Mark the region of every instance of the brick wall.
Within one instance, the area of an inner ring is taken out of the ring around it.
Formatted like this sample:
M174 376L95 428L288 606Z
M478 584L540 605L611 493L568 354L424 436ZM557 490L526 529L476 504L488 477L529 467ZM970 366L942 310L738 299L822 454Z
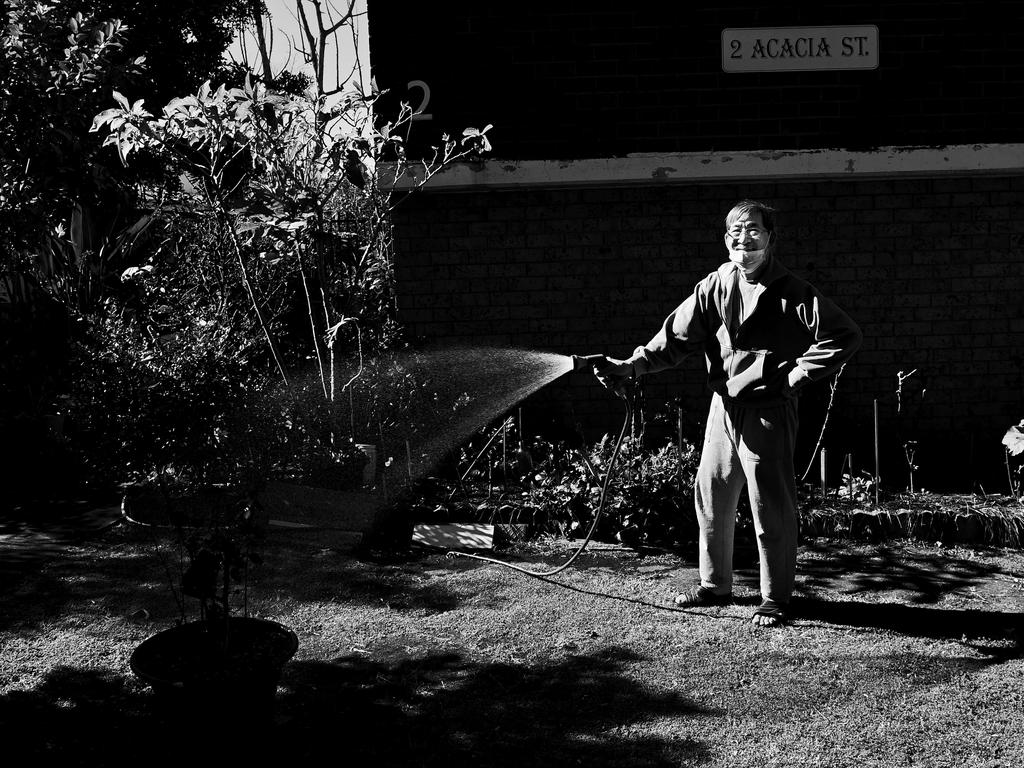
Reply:
M393 14L371 4L369 23L372 68L379 87L391 90L380 106L386 115L399 97L419 107L426 93L405 84L420 79L430 87L429 120L415 125L412 144L436 142L442 130L457 135L465 127L491 123L496 157L547 159L621 156L630 153L754 149L859 148L927 144L1013 143L1020 140L1024 106L1024 3L1005 1L797 2L767 4L723 0L713 3L578 3L550 0L539 9L520 3L449 1L441 12L430 3L412 4ZM725 28L875 24L879 32L879 67L873 70L754 73L723 73L720 35Z
M779 207L781 256L793 271L811 281L854 316L865 332L865 345L839 381L826 444L834 458L852 451L856 467L872 467L872 401L879 399L884 473L899 487L905 484L901 445L910 438L919 440L918 459L926 486L968 488L981 481L991 490L1006 491L1000 438L1007 427L1024 417L1024 223L1019 208L1024 176L972 177L729 184L688 184L592 189L425 193L413 196L395 215L400 316L418 343L495 345L568 354L601 352L624 357L651 337L665 316L723 257L723 217L736 199L752 196ZM561 377L527 402L527 416L536 427L569 428L578 421L590 438L617 429L622 408L586 374ZM681 397L691 438L699 433L707 398L701 359L680 370L649 377L645 384L646 415L656 433L660 414L675 414L675 399ZM802 440L797 463L808 461L830 392L826 384L809 388L801 400ZM898 373L917 372L905 380L897 403Z

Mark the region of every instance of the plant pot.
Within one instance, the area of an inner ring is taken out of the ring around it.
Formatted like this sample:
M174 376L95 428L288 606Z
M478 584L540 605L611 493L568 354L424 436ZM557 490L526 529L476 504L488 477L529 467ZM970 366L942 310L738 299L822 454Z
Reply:
M190 724L215 726L227 720L238 722L268 721L272 717L277 685L284 666L297 650L298 638L291 629L275 621L249 617L230 617L225 634L223 622L193 621L162 631L144 640L129 657L131 671L151 687L160 705L169 715L186 718Z

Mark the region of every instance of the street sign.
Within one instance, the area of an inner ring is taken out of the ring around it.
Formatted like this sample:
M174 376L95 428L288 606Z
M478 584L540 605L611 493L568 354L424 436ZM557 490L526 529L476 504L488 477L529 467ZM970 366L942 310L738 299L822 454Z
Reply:
M787 27L775 28L735 28L722 30L722 67L725 72L760 72L876 69L879 64L878 28L872 25L862 26Z

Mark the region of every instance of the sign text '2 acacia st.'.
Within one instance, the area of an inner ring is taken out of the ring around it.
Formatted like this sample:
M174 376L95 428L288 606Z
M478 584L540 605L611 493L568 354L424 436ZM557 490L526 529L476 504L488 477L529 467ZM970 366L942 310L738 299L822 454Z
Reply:
M879 59L878 27L871 25L863 26L787 27L779 28L735 28L722 30L722 64L724 72L752 72L874 69L878 67Z

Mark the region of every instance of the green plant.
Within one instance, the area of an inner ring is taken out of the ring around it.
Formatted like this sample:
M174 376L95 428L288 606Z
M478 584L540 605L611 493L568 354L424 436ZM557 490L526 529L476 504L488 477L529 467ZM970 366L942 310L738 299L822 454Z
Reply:
M910 400L908 404L915 404L919 407L924 398L926 390L923 386L916 392L904 393L904 383L917 373L919 369L914 369L907 372L901 370L896 374L897 380L896 391L897 417L906 417L904 410L904 400ZM902 443L902 451L907 467L909 491L912 495L915 491L914 482L915 472L921 468L915 461L919 442L915 439L904 439ZM901 418L901 432L904 431L902 422L906 419ZM916 394L917 398L912 397Z
M250 388L275 369L282 389L304 392L292 405L291 424L302 423L293 410L300 401L329 433L307 441L295 453L314 463L343 463L354 456L353 439L375 442L381 430L402 421L413 387L388 387L379 375L356 399L354 389L363 369L364 346L379 350L394 333L389 303L391 277L387 233L375 184L365 189L340 172L357 145L374 161L390 143L384 129L374 150L329 134L316 102L247 85L244 89L202 88L196 96L172 101L161 120L151 120L139 101L131 105L118 94L119 106L97 117L96 127L109 124L124 159L141 150L153 150L181 174L180 182L153 194L151 248L146 262L123 271L121 292L92 321L117 331L93 334L95 355L114 364L178 387L174 394L148 384L154 409L163 403L172 411L193 395L209 400L211 375L219 386ZM204 427L188 436L176 427L166 441L124 446L134 462L153 464L152 450L176 446L199 459L205 446L223 448L209 439L223 414L209 412ZM320 415L301 372L314 359L323 406L338 403L338 388L349 390L345 405L369 399L346 419ZM355 374L340 381L335 351L351 344L360 364ZM186 382L181 374L189 363L219 358L219 368L196 372ZM103 392L127 391L125 387L97 386L91 407L97 411ZM106 411L125 412L127 402Z
M256 497L269 479L280 479L335 488L356 487L365 459L349 439L338 439L336 416L315 386L283 385L252 371L244 332L207 319L202 305L198 305L188 325L160 326L143 310L123 312L97 321L86 340L76 346L74 387L70 410L78 426L76 444L96 483L150 485L168 496L182 497L211 486L228 487L248 498Z
M624 441L610 495L606 502L610 514L608 524L618 529L614 535L626 543L664 543L679 544L693 537L695 526L692 490L699 458L697 449L689 443L681 447L669 442L656 449L645 449L642 441L634 437ZM608 470L613 442L606 435L593 449L591 461L598 473Z
M402 167L401 139L390 122L375 128L369 108L374 98L351 96L329 110L323 99L284 94L247 82L241 89L202 87L195 96L172 100L159 119L115 93L119 106L98 115L93 128L109 127L108 143L114 144L125 161L137 151L153 151L180 174L180 183L164 189L155 213L170 234L201 228L216 245L209 255L198 254L188 238L176 235L175 257L140 266L157 275L170 264L172 273L197 278L164 287L164 296L180 295L182 285L193 285L204 301L160 301L156 306L195 317L195 305L218 309L209 318L215 329L225 324L216 317L227 317L259 374L274 372L282 390L298 390L311 418L326 406L329 415L316 417L327 433L307 432L293 460L284 457L278 468L299 466L294 475L308 482L351 483L362 458L353 443L383 444L403 432L407 453L417 425L409 417L425 394L390 359L378 360L400 337L394 313L389 219L391 195L382 185L377 171L388 157ZM479 131L458 142L448 138L431 171L477 151L487 140ZM304 373L312 365L317 375L320 405L306 397L313 392ZM398 123L412 118L406 107Z
M261 77L243 77L235 88L205 82L194 94L170 100L155 117L140 98L131 102L115 89L115 106L96 115L92 127L128 166L141 158L164 165L161 183L140 185L137 194L150 223L148 247L122 275L125 289L98 312L93 322L129 326L136 350L120 350L146 372L175 377L165 354L205 340L235 366L229 380L261 393L270 433L268 475L346 486L357 476L362 457L354 442L383 443L387 432L415 438L410 412L427 394L396 367L377 359L403 344L394 306L390 212L401 197L447 165L491 148L485 130L468 129L459 140L444 136L433 159L424 163L407 162L402 141L414 116L405 103L391 121L373 112L379 93L367 91L353 72L335 88L324 85L324 47L310 44L316 54L314 90L302 92L293 80L265 69ZM222 414L209 413L194 438L231 435L225 424L235 403L228 397ZM308 38L344 32L352 14L326 27L317 4L315 17L303 17ZM262 33L262 8L253 3L245 9ZM185 360L199 353L185 348ZM224 453L226 442L212 443Z
M237 355L225 354L225 345L231 342L229 334L222 338L203 323L202 315L195 316L193 323L166 334L126 312L98 319L75 349L71 412L78 428L78 447L97 482L117 483L160 482L162 478L173 478L177 485L200 486L216 483L239 483L246 479L225 446L231 439L228 417L246 407L248 380Z
M250 506L232 510L213 527L186 539L189 557L189 566L183 574L181 583L183 594L198 599L201 607L200 620L218 621L231 615L232 586L239 583L243 584L243 613L248 616L247 577L250 564L257 565L262 561L254 549L255 541L263 535L263 529L254 524Z
M274 425L273 433L267 436L264 445L269 447L272 468L269 474L275 479L340 490L355 488L361 484L362 474L367 458L351 438L339 436L338 414L324 400L318 382L306 378L285 386L277 382L268 382L260 392L252 394L248 411L267 415L266 422Z
M182 186L174 192L176 203L218 223L276 369L283 382L290 378L280 346L280 329L263 309L268 286L254 279L254 257L288 266L306 309L310 332L309 357L316 360L326 398L333 399L338 391L332 374L341 330L354 328L354 346L360 353L366 328L384 329L390 316L390 192L382 187L381 170L390 159L392 186L408 173L398 127L413 117L406 106L395 122L376 123L370 108L376 97L350 94L332 107L321 97L296 97L247 82L243 88L216 88L206 82L195 95L170 101L159 119L146 111L141 100L132 104L115 91L118 106L98 114L92 130L109 130L105 143L114 145L123 161L140 150L153 151L181 174ZM489 147L483 132L470 129L460 142L446 137L420 184L440 168Z
M1016 468L1012 467L1011 457L1019 457L1024 451L1024 419L1020 422L1008 428L1002 439L1002 444L1004 448L1004 457L1009 485L1010 495L1024 503L1024 496L1021 489L1024 472L1024 463L1016 461Z
M904 456L907 464L909 479L909 491L912 495L915 491L914 482L914 472L921 468L915 462L915 457L917 452L918 442L915 440L909 440L903 443Z
M481 452L465 445L461 453L460 485L436 477L433 485L421 490L428 494L419 501L421 509L431 508L430 516L461 517L468 515L486 523L525 524L536 532L545 531L572 538L588 530L598 506L603 478L609 464L615 442L607 435L591 447L576 448L563 441L552 441L538 436L526 444L527 459L517 453L514 457L502 456L501 441L494 441ZM693 484L700 453L688 441L681 446L669 440L658 447L647 447L641 434L624 438L605 503L602 521L596 533L598 538L633 544L676 546L693 539L697 528L693 510ZM492 479L499 478L504 486L501 493L492 493Z
M66 317L96 294L104 263L110 260L120 206L116 186L102 168L90 165L100 142L88 141L88 118L114 88L139 74L139 62L125 62L120 54L126 28L118 20L80 13L70 14L60 7L27 0L7 0L0 23L0 207L0 282L10 304L0 357L0 421L3 431L11 435L16 422L58 412L67 372L67 343L75 328ZM41 453L39 463L49 463Z
M138 74L141 61L117 62L125 29L119 20L77 14L65 15L60 7L27 0L9 0L4 5L4 18L0 30L0 47L5 65L0 68L0 250L5 269L20 269L22 260L31 260L40 249L45 253L52 230L76 203L102 198L110 180L101 172L93 173L90 164L95 148L88 146L85 119L113 88Z
M29 0L8 0L4 5L0 36L3 64L0 68L0 277L21 321L13 333L0 368L0 425L13 435L12 425L50 413L68 414L63 405L72 389L81 394L82 367L67 358L105 333L92 327L108 312L121 312L121 303L107 304L121 295L120 276L126 267L139 267L151 252L150 229L155 220L131 186L134 180L160 178L159 168L150 161L126 172L89 130L93 114L109 101L111 91L146 82L149 89L179 88L184 68L173 64L165 49L150 67L140 49L156 54L163 39L194 66L219 59L231 36L232 26L223 22L232 15L229 5L252 7L248 0L228 0L191 4L168 11L83 0L68 11L68 4L46 4ZM68 474L60 463L37 450L40 472ZM74 445L78 453L103 461L88 445ZM39 482L16 472L29 494ZM107 16L115 7L132 18L129 23ZM74 442L82 435L72 420L68 432ZM114 428L127 431L123 422Z
M837 491L838 497L851 502L864 503L872 501L874 497L875 480L871 473L863 470L858 474L852 475L848 472L843 473L842 482Z

